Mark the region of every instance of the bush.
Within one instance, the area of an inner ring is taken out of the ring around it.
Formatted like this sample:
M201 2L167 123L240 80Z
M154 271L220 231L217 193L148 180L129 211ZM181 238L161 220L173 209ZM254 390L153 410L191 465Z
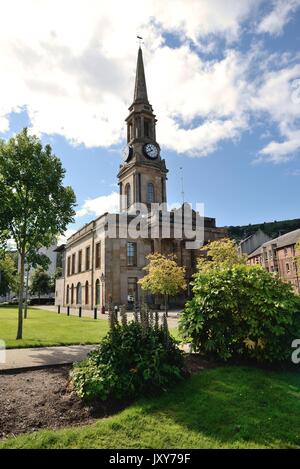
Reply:
M182 353L178 348L175 340L164 331L153 327L144 328L140 323L131 322L124 325L117 324L103 339L98 349L90 354L88 359L74 366L71 375L75 388L79 396L86 399L100 398L104 400L110 397L119 399L132 397L142 394L152 393L165 389L173 383L182 377L183 359Z
M283 282L258 266L237 265L232 267L203 273L196 273L193 285L194 298L187 303L181 318L179 328L183 337L190 339L195 349L205 353L211 353L215 356L224 360L234 357L240 357L268 363L290 360L292 339L300 337L300 297L294 294L290 285Z

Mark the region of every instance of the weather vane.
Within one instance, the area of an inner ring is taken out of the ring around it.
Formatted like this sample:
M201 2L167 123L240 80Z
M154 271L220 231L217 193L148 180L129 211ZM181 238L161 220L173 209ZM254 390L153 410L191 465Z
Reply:
M137 35L136 37L137 37L139 45L140 48L141 46L141 45L143 42L143 38L141 36Z

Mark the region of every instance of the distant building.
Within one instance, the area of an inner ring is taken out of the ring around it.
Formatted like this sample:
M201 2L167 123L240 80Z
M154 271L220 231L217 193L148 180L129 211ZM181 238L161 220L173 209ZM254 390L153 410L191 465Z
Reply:
M250 254L263 244L271 239L266 233L260 229L259 228L256 232L244 239L240 242L238 248L239 254Z
M283 280L291 283L294 289L298 293L300 293L300 273L297 266L297 258L300 257L300 252L296 250L295 246L300 237L300 228L291 232L287 233L272 240L265 242L248 256L248 263L251 265L260 264L268 271L272 273L278 273L279 277Z

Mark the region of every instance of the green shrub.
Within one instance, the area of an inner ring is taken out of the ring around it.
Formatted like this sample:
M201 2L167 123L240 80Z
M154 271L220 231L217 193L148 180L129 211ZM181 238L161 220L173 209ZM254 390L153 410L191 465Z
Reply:
M132 322L122 325L118 324L105 336L97 350L90 353L88 359L74 366L70 375L79 396L86 399L99 398L104 400L110 397L117 398L126 398L166 389L170 385L182 377L183 359L182 353L178 348L175 340L164 331L153 327L144 328L140 323Z
M300 337L300 297L294 294L290 285L283 282L258 266L237 265L232 267L196 274L193 284L194 297L186 305L180 321L179 328L182 336L190 339L195 349L205 353L210 353L224 360L234 357L241 357L262 362L277 362L290 360L292 339Z

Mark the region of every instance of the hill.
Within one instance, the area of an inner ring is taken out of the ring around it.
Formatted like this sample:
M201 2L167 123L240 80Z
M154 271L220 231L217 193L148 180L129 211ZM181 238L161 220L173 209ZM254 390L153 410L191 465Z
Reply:
M295 230L300 228L300 217L299 219L287 220L279 221L267 222L256 224L252 224L240 226L227 226L228 234L230 237L238 241L247 237L254 233L260 228L273 239L288 232Z

